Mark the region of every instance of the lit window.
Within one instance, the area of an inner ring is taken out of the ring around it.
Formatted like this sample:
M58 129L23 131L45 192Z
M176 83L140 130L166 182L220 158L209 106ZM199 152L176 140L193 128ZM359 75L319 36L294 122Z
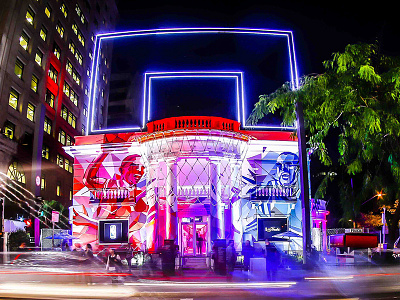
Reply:
M33 104L29 103L28 102L27 113L27 117L30 121L34 122L35 106Z
M44 27L42 27L40 31L40 36L44 42L45 40L46 42L47 34L47 29Z
M54 43L53 47L53 51L54 55L58 58L56 59L60 59L61 54L61 50L59 46L55 43Z
M45 190L46 186L46 181L44 177L42 175L41 179L41 183L40 187L41 185L41 190Z
M75 34L76 36L77 34L78 39L82 45L83 46L85 46L85 39L82 33L79 29L77 25L75 24L77 23L73 23L72 25L72 29Z
M75 22L72 26L72 28L76 36L78 33L78 28Z
M79 96L71 89L70 97L71 103L72 101L74 105L77 106L78 106L78 102Z
M68 121L67 119L68 124L72 126L74 128L76 128L76 116L73 114L71 113L73 112L69 112L68 115Z
M45 101L50 107L54 108L54 104L55 96L51 91L47 89L46 92L45 97Z
M66 146L68 146L72 145L72 140L71 136L67 135L66 136Z
M46 134L51 134L52 126L52 121L47 117L45 117L44 124L44 132L48 133Z
M19 39L19 42L23 49L27 50L28 49L29 39L29 38L25 32L23 31Z
M79 64L82 65L83 61L83 57L79 51L77 50L75 54L75 57Z
M67 71L71 76L73 71L73 66L71 62L68 60L67 59L66 68Z
M73 55L74 53L75 55L76 48L75 44L71 41L70 41L69 45L69 49Z
M69 193L70 197L69 195L69 200L72 201L73 199L73 192L71 189ZM71 173L72 173L72 172L71 171Z
M85 135L86 131L85 124L84 126L83 124L81 129L82 135Z
M70 96L70 91L71 89L68 83L64 82L63 91L65 95L69 98Z
M83 115L87 117L88 113L88 109L86 105L84 105L83 110Z
M65 18L67 18L68 12L68 10L65 4L66 3L62 3L60 8L62 12L62 14L63 14Z
M62 105L61 111L60 113L61 117L65 120L67 120L68 116L68 108L67 110L66 106Z
M11 89L9 97L9 105L16 110L17 110L19 95L14 89Z
M78 16L81 16L82 15L82 11L78 4L77 3L75 9L76 11Z
M15 64L15 68L14 71L17 76L17 77L22 78L22 76L24 68L24 64L18 59L17 59Z
M102 89L101 92L101 97L104 98L104 89Z
M45 9L45 13L48 18L52 17L51 16L52 9L51 8L48 4Z
M43 53L39 50L37 50L35 57L35 62L40 66L42 66L43 57Z
M63 145L67 144L66 143L66 135L65 130L64 132L61 128L59 131L58 138L58 142L59 142Z
M14 140L15 132L15 125L9 121L6 121L4 127L4 135L8 138L12 140L13 138Z
M29 24L33 25L35 14L31 8L29 6L26 14L26 19Z
M31 89L35 92L37 93L38 89L38 85L39 79L34 75L32 75L31 85Z
M67 159L65 159L64 165L64 169L68 171L70 166L70 161Z
M50 148L48 146L44 145L43 144L42 153L42 158L47 159L45 160L49 160L50 156Z
M104 72L102 76L103 81L106 81L106 74Z
M10 164L10 165L7 172L7 176L11 179L24 184L26 183L26 179L25 174L20 164L16 162L14 162Z
M78 72L74 69L73 72L72 76L74 81L79 85L80 85L81 79L81 78Z
M58 73L58 71L54 68L52 64L51 63L49 69L48 73L49 77L56 83L57 83Z
M59 23L56 25L56 29L59 34L61 37L62 39L64 36L64 34L65 30L63 26Z
M61 183L59 182L57 182L56 190L56 194L57 196L61 196Z
M87 94L88 96L88 91L89 91L88 87L86 84L84 92L86 96Z
M93 55L91 51L89 53L89 58L92 59L93 59Z

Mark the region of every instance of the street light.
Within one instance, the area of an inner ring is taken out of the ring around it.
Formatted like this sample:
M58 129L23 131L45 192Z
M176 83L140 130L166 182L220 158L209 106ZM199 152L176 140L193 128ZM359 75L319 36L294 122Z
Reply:
M385 194L384 194L381 192L383 191L379 192L375 195L370 198L361 204L362 205L363 205L376 197L378 197L378 199L382 199Z

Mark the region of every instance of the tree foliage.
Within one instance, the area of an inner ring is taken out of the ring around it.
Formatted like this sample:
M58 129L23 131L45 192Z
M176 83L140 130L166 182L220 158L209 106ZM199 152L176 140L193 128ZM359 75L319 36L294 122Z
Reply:
M333 53L331 60L323 62L325 73L301 77L301 87L297 90L292 90L288 82L271 94L260 96L249 118L250 122L254 124L265 115L279 111L282 117L284 125L293 125L296 119L295 104L298 100L303 103L305 124L308 137L308 144L322 163L337 175L342 206L347 218L353 218L358 214L361 203L382 189L386 195L384 199L392 204L400 195L400 59L382 54L378 44L354 44L346 46L344 52ZM327 145L334 133L337 143L334 149L329 149Z

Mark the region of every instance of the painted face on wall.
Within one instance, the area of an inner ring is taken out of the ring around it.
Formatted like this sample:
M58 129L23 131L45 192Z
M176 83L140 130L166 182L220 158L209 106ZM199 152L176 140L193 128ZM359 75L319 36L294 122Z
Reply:
M289 152L282 152L278 157L275 165L276 167L276 178L282 186L294 184L297 178L296 176L298 167L298 157L296 154Z
M144 173L144 167L139 164L140 156L138 155L132 155L127 157L126 157L121 164L120 168L119 168L121 175L121 179L125 181L131 185L133 185L137 184L140 180Z

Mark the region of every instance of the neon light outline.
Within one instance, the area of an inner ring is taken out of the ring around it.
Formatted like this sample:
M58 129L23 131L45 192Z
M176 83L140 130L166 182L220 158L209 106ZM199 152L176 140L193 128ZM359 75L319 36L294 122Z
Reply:
M137 131L138 126L132 127L105 129L93 129L94 121L94 107L96 106L94 102L94 90L98 75L97 68L100 49L100 45L102 40L121 38L136 36L156 35L167 34L188 34L227 33L244 34L267 35L281 36L287 38L290 69L290 80L293 91L299 88L299 81L294 42L293 32L289 30L257 29L249 28L223 28L213 27L195 28L170 28L126 31L103 33L97 34L95 37L94 56L91 69L91 74L95 74L91 78L89 90L89 96L87 126L86 136L92 133L104 133L112 131ZM249 126L243 123L242 128L283 129L292 129L296 127L267 126L259 126L261 125ZM244 97L242 97L242 118L245 121L245 115ZM242 96L244 95L244 88L242 84Z
M147 114L147 122L151 121L150 120L151 110L151 83L152 79L169 78L231 78L235 79L236 91L236 95L237 113L236 117L238 122L240 122L240 115L241 109L240 104L245 102L241 98L245 95L240 92L240 86L244 87L243 86L243 72L227 71L180 71L174 72L146 72L145 77L143 101L143 111L142 120L143 128L146 124L146 112Z

